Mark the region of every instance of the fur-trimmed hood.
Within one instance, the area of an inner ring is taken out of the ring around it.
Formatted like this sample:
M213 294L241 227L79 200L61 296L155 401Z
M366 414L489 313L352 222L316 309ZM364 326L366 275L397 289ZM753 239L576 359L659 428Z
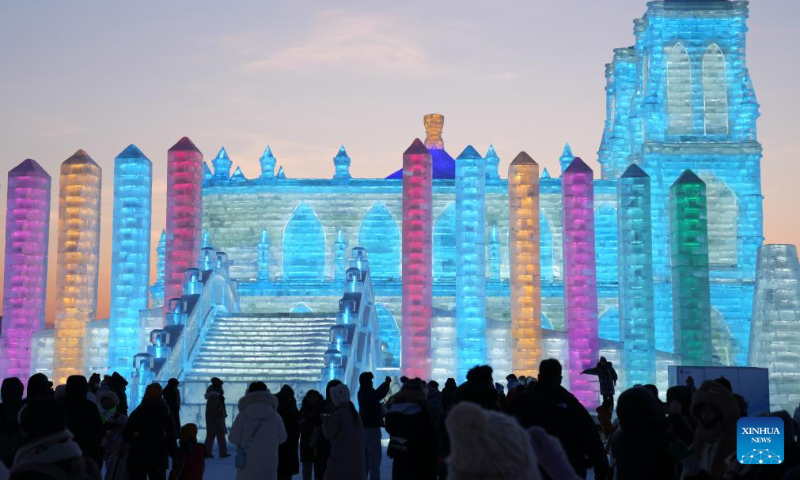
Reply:
M267 390L248 393L239 400L238 407L240 413L248 417L256 419L264 419L276 413L279 403L277 397Z

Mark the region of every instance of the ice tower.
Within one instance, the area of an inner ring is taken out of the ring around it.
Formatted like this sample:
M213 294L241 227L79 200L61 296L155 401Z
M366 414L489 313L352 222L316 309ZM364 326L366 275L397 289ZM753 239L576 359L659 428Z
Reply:
M403 154L402 276L402 370L404 375L410 378L430 378L431 368L432 265L432 163L431 154L420 140L416 139Z
M110 371L116 371L127 378L132 374L133 356L139 353L138 323L139 311L148 308L148 291L150 267L150 247L152 200L152 162L134 145L130 145L116 157L114 175L114 199L111 278L111 298L110 302L108 364Z
M618 182L618 231L619 245L618 249L619 269L619 317L621 340L623 344L623 368L628 386L639 384L656 384L655 319L652 262L651 195L649 176L635 164L628 167Z
M749 366L768 368L770 376L770 399L771 409L793 411L800 402L800 372L798 368L800 361L800 268L796 245L763 245L759 251L749 355Z
M486 201L486 168L485 159L471 146L467 146L456 160L456 289L457 366L459 383L465 381L467 372L472 367L485 364L487 351L486 310L486 223L485 219Z
M222 146L215 158L212 161L214 170L213 175L213 179L217 181L221 181L225 182L231 179L232 162L224 146Z
M162 229L159 239L156 250L157 257L156 280L150 287L151 305L152 308L159 308L164 306L164 291L165 269L166 232Z
M56 273L56 304L55 337L52 381L56 384L64 383L69 375L84 375L84 358L83 345L86 334L86 324L95 320L97 300L102 171L83 149L78 151L61 164L60 177L58 228L58 245Z
M520 152L509 167L508 180L509 220L509 263L512 347L512 370L519 375L536 376L541 358L541 280L540 249L539 170L538 165L526 152Z
M25 384L30 375L31 349L31 336L44 328L44 322L47 274L51 187L51 178L35 160L27 159L8 172L8 185L5 232L5 260L3 299L2 342L1 377L20 377Z
M711 365L712 358L709 277L706 200L706 184L690 170L686 170L675 182L670 190L670 204L673 304L675 336L675 352L679 354L683 365Z
M672 298L669 232L669 188L685 169L691 169L706 182L708 190L708 233L712 314L720 324L717 332L730 329L731 339L714 338L716 346L726 342L735 354L731 361L738 365L746 365L757 250L763 241L763 227L760 162L761 154L756 125L759 108L747 66L746 45L748 2L723 0L707 1L666 0L662 2L649 2L646 14L634 24L636 40L634 47L615 50L614 60L606 68L608 117L599 154L603 179L614 180L631 163L639 164L651 177L656 326L656 343L659 350L671 351L673 347Z
M593 367L599 359L597 281L595 250L593 170L576 156L562 174L564 274L564 304L565 326L568 335L569 353L569 390L587 407L596 405L599 399L597 379L579 375L583 370Z
M165 284L164 313L169 313L169 299L181 297L185 269L196 267L201 244L201 226L203 163L203 155L188 137L184 137L168 151L166 240L165 263Z

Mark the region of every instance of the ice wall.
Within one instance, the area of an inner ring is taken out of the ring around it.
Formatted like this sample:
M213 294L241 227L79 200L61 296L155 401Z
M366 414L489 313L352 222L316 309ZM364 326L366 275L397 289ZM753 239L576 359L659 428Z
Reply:
M51 177L35 160L27 159L9 171L6 212L2 330L0 349L3 357L0 361L0 377L19 377L25 383L30 375L32 336L43 329L44 324L50 215Z
M56 303L55 334L53 361L53 383L58 384L64 383L69 375L84 375L84 355L83 348L87 324L95 320L97 300L102 173L101 169L84 150L79 150L61 164L60 176L58 227L58 245L56 275Z
M137 336L139 311L148 308L148 291L150 267L150 247L152 204L152 162L134 145L130 145L115 158L111 278L111 293L107 366L110 371L116 371L127 378L133 373L133 355L139 353Z
M759 250L758 262L753 309L753 317L750 337L749 366L769 368L770 386L770 402L772 410L785 410L793 412L800 402L800 329L800 268L796 245L764 245Z

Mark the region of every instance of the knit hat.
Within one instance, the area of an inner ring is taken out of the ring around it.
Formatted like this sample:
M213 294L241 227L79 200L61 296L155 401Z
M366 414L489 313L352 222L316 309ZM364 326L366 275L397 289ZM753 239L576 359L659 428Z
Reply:
M349 401L350 401L351 395L349 388L346 385L342 384L334 387L330 390L330 395L333 402L335 406L338 406Z
M522 429L513 417L497 412L486 410L471 402L462 402L453 407L448 416L446 422L451 444L451 454L448 461L451 480L541 480L537 458L530 444L528 433Z

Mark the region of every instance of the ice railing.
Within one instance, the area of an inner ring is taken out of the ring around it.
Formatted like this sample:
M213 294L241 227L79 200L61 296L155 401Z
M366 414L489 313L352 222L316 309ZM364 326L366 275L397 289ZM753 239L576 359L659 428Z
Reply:
M153 330L150 335L151 344L146 353L137 354L134 358L133 390L135 401L143 396L144 388L155 380L163 384L170 378L176 378L183 381L190 369L218 313L222 314L239 313L238 281L230 279L229 269L230 263L225 252L215 252L213 248L207 247L202 250L201 268L190 268L184 272L183 297L169 299L164 328Z
M380 332L370 274L366 248L356 246L352 251L350 266L346 271L345 292L339 303L339 312L337 316L337 324L330 328L330 345L325 354L325 366L322 372L322 381L321 388L325 388L327 381L338 379L348 386L351 391L357 391L359 374L364 371L373 371L383 366L383 354L380 339Z

